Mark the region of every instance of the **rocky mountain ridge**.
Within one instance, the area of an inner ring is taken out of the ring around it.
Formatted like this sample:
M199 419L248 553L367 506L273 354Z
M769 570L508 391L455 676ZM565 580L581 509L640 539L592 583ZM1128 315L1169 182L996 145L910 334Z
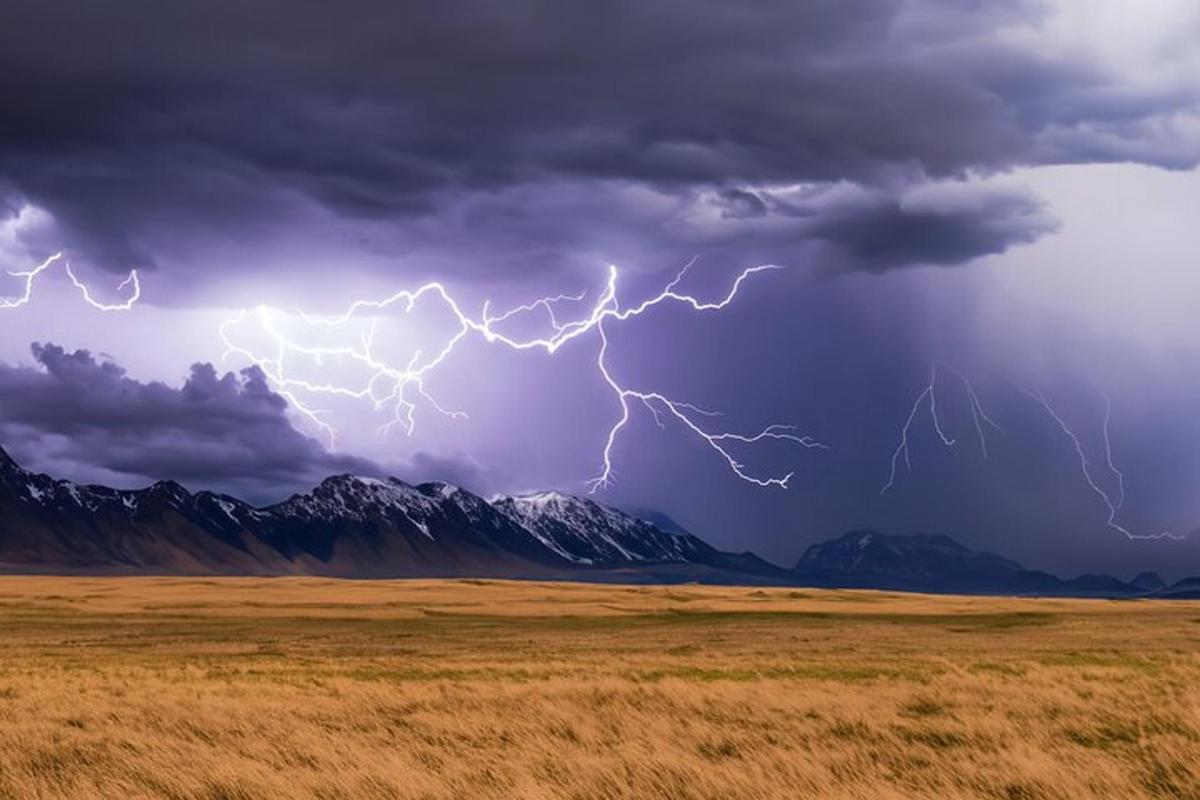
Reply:
M947 593L1200 598L1200 578L1187 578L1168 587L1155 573L1142 573L1129 582L1094 574L1066 580L994 554L974 551L946 536L855 531L810 547L791 570L776 566L750 553L723 552L689 533L579 497L552 491L487 499L442 481L413 485L398 479L338 475L272 506L255 507L231 496L204 491L193 494L174 481L161 481L138 491L79 484L24 470L0 448L0 573L239 575L319 575L355 578L477 577L640 582L696 582L882 589Z

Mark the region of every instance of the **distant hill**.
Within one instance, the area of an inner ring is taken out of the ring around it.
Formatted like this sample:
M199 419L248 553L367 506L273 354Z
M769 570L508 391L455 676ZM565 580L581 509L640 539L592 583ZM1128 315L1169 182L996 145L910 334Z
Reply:
M1091 596L1131 596L1153 593L1157 588L1140 586L1108 576L1087 575L1072 579L1063 579L1048 573L1029 569L1014 561L995 554L971 550L947 536L920 534L900 535L861 530L809 547L794 567L794 574L801 581L820 586L872 588L949 593L987 594L1029 594ZM1140 579L1147 582L1151 579L1143 574Z
M1167 588L1167 584L1157 573L1147 571L1139 574L1132 579L1130 583L1139 589L1148 592L1154 592L1161 591Z
M1168 587L1167 587L1156 593L1156 595L1167 599L1200 599L1200 576L1185 578Z
M551 491L486 499L444 482L411 485L402 481L346 475L332 476L310 491L261 509L221 493L191 493L177 483L164 480L139 491L78 484L25 470L0 449L0 573L318 575L360 578L435 577L498 577L594 581L735 583L888 589L930 592L1052 595L1200 597L1200 577L1166 587L1158 576L1147 572L1128 583L1105 575L1064 579L1025 567L998 555L970 550L947 536L856 531L810 547L792 570L776 566L753 554L720 551L654 512L627 513L586 499Z

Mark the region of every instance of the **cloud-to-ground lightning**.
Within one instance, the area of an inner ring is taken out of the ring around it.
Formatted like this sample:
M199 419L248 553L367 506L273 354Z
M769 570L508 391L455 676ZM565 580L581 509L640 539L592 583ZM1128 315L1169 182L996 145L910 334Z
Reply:
M1115 502L1110 495L1094 478L1091 471L1091 464L1079 438L1062 417L1051 405L1042 393L1023 388L1022 392L1036 401L1055 422L1072 443L1079 460L1082 474L1087 484L1104 505L1108 512L1106 526L1133 540L1148 540L1161 539L1182 540L1187 536L1166 531L1149 534L1141 534L1132 532L1115 519L1124 501L1124 476L1113 464L1112 448L1109 433L1109 423L1111 416L1111 400L1105 395L1106 409L1103 426L1103 434L1106 457L1110 468L1118 479L1120 498Z
M325 317L298 313L294 316L311 329L335 329L357 319L370 323L356 345L314 346L295 341L275 323L281 313L262 306L252 311L259 331L271 341L271 352L264 354L236 341L233 330L251 316L248 310L222 324L219 331L228 355L238 355L257 365L297 411L320 428L335 445L335 431L320 409L312 408L299 397L299 393L369 400L377 410L390 410L391 416L384 428L399 426L411 434L415 428L417 404L423 401L437 412L450 417L466 416L463 412L445 408L426 391L424 379L450 356L460 342L473 333L489 343L517 350L541 350L552 356L570 342L594 331L598 340L597 369L620 406L620 414L606 434L599 473L587 483L593 492L608 485L614 476L613 452L618 436L630 420L632 404L642 404L661 427L665 418L673 418L720 456L739 479L761 486L786 487L793 474L756 475L735 457L732 446L773 440L788 442L806 448L826 448L824 444L797 432L793 426L775 424L751 434L712 429L711 419L720 415L658 393L623 386L610 371L607 324L619 323L641 315L664 303L677 303L699 312L723 310L735 299L745 281L758 274L782 268L776 265L761 265L742 270L723 297L706 301L678 289L691 265L690 261L658 294L623 309L617 297L618 269L610 265L605 285L590 310L574 319L563 320L558 305L583 301L584 294L543 297L496 314L486 302L478 319L468 314L443 283L432 282L379 299L356 300L340 315ZM378 315L394 308L409 315L420 301L437 300L452 315L454 326L440 346L427 358L418 350L404 366L389 364L377 354L375 343ZM365 367L370 376L360 385L313 381L293 375L288 361L298 358L346 360ZM501 326L512 319L539 310L544 311L549 331L543 335L523 337L504 332Z
M753 435L730 433L710 433L700 426L691 415L714 416L713 412L706 411L690 404L672 400L657 392L645 392L624 388L612 377L605 361L609 345L602 320L596 324L601 343L597 361L599 371L620 402L621 416L610 429L603 452L602 472L588 482L592 491L607 486L613 475L612 451L617 435L630 418L629 400L634 400L643 404L649 409L657 423L662 426L661 411L670 414L686 428L699 437L724 458L729 467L740 479L761 486L775 486L786 487L793 473L781 476L762 478L747 473L743 465L722 444L728 441L755 443L767 439L786 440L808 448L826 448L824 444L796 433L794 426L775 424Z
M21 295L14 297L0 297L0 309L11 309L23 306L30 302L33 296L34 284L39 276L61 261L65 272L75 288L79 291L86 303L98 310L107 312L124 311L130 310L141 297L141 286L137 271L132 269L127 278L118 285L117 292L124 291L128 286L133 288L124 302L110 304L101 302L93 298L87 285L79 280L63 257L63 253L56 253L34 268L23 271L7 271L9 276L25 279Z
M1005 431L985 410L972 384L966 376L935 361L930 368L929 381L915 399L902 428L898 445L892 454L888 478L880 493L885 494L894 486L902 457L907 469L911 472L910 438L911 430L923 406L927 406L933 428L944 446L951 447L956 444L956 439L947 434L938 411L937 396L940 369L952 373L962 383L983 458L988 459L986 428L990 427L1000 433ZM1116 520L1125 501L1125 475L1116 465L1110 433L1112 402L1108 395L1104 394L1105 410L1102 428L1104 451L1107 466L1117 482L1116 498L1105 490L1093 476L1091 463L1079 438L1042 393L1022 388L1022 393L1033 399L1054 421L1071 442L1079 459L1082 474L1088 486L1101 500L1108 512L1106 526L1134 540L1182 539L1187 537L1167 531L1151 534L1136 534Z
M984 460L988 458L985 424L1002 433L1002 429L984 409L972 384L966 376L934 361L930 368L929 381L915 399L901 431L900 440L891 457L889 475L879 494L884 495L894 486L901 455L908 471L912 471L909 434L923 403L927 403L933 427L945 447L953 447L957 440L946 433L938 412L937 399L937 386L940 367L955 375L963 385Z

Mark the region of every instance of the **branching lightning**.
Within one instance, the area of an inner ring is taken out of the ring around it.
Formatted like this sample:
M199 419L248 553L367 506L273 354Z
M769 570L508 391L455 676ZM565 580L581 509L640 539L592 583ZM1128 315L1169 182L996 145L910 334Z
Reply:
M553 357L564 345L595 331L599 344L596 359L597 370L621 409L606 434L599 473L587 482L591 493L610 485L615 475L613 452L620 433L631 420L634 405L644 406L660 429L672 418L718 454L737 478L755 485L786 488L793 474L761 475L749 471L730 448L773 440L791 443L806 449L828 449L826 445L798 432L793 425L772 424L753 434L713 430L710 421L721 414L653 391L629 388L615 378L609 364L609 339L605 324L627 321L665 303L678 303L698 312L720 311L733 302L745 281L759 273L781 269L778 265L758 265L740 273L724 296L707 302L677 289L692 265L690 261L658 294L624 309L617 299L618 270L611 265L603 291L587 314L564 322L557 306L584 301L584 293L546 296L495 314L486 301L478 318L470 317L442 283L433 282L383 298L354 301L342 314L327 318L297 312L296 317L312 329L334 329L360 318L370 323L356 346L310 346L291 339L276 324L282 313L265 306L243 311L220 325L219 333L228 355L238 355L258 366L291 406L329 437L331 446L336 444L336 429L324 419L327 411L309 406L300 393L371 401L376 410L390 410L391 416L380 428L385 433L398 426L411 435L415 430L419 402L452 420L466 418L465 412L446 408L426 390L425 379L451 356L457 345L469 335L515 350L542 350ZM429 358L417 350L404 366L391 365L378 355L375 346L379 314L395 307L407 315L424 299L438 300L452 314L456 327ZM1002 434L1005 430L986 412L969 378L943 364L932 362L928 382L914 400L891 457L889 475L880 492L885 495L896 483L901 457L911 473L911 430L926 404L933 428L944 447L954 447L958 440L947 432L937 406L940 371L950 372L963 386L982 457L988 459L988 427ZM1054 421L1075 448L1084 480L1108 511L1106 525L1132 540L1183 539L1187 537L1167 531L1150 534L1133 533L1116 519L1126 500L1125 475L1116 465L1110 432L1113 404L1107 394L1102 428L1105 463L1117 482L1114 496L1094 478L1091 462L1079 438L1041 392L1023 389ZM88 305L103 312L129 311L141 298L141 283L134 269L115 291L130 290L125 300L109 304L94 299L88 286L77 277L59 252L31 269L6 273L25 282L19 296L0 298L0 310L18 308L31 302L37 279L61 261L66 276ZM370 377L360 386L316 382L290 374L289 361L304 356L321 363L327 359L348 360L368 368ZM546 335L524 338L503 332L499 325L541 310L551 331ZM235 341L233 329L252 318L274 347L265 355Z
M78 280L61 253L55 253L35 268L24 271L8 271L9 276L25 279L22 294L16 297L0 297L0 309L11 309L23 306L31 301L35 283L38 277L49 269L57 262L62 261L65 273L86 302L95 309L106 312L127 311L139 300L141 293L140 281L136 270L131 270L127 278L117 286L117 291L123 291L128 287L132 287L129 297L121 303L108 304L97 301L92 296L87 285Z
M1132 532L1115 519L1124 502L1125 494L1123 473L1114 466L1109 430L1112 402L1105 394L1106 406L1103 427L1103 436L1108 466L1117 478L1119 496L1115 502L1111 496L1094 478L1091 471L1091 462L1087 456L1079 438L1066 423L1062 417L1050 404L1043 394L1024 388L1022 392L1036 401L1055 422L1072 443L1079 459L1082 475L1090 488L1102 502L1108 511L1107 526L1133 540L1149 540L1160 539L1181 540L1187 537L1167 531L1150 534L1140 534Z
M911 472L910 438L911 430L922 408L927 405L933 428L945 447L954 447L956 439L948 435L938 412L937 393L940 369L953 373L963 385L982 456L988 458L987 427L1004 434L1003 428L987 413L969 380L963 375L935 361L931 366L929 381L915 399L901 431L899 444L892 454L888 478L880 493L885 494L894 486L902 457L907 470ZM1107 526L1133 540L1171 539L1179 540L1187 537L1166 531L1153 534L1135 534L1117 521L1117 516L1126 501L1124 474L1116 466L1110 434L1112 400L1104 394L1105 410L1102 431L1106 465L1116 479L1117 489L1115 498L1096 481L1092 472L1092 465L1079 438L1042 393L1023 388L1022 393L1033 399L1054 421L1071 442L1079 459L1082 474L1089 487L1100 499L1108 511Z
M607 325L635 318L662 304L676 303L698 312L719 311L732 303L745 281L758 274L782 268L776 265L753 266L740 273L724 296L707 302L678 289L692 263L688 263L660 293L624 309L617 298L618 268L609 266L606 284L589 311L575 319L564 319L558 305L583 301L584 294L547 296L496 314L486 301L478 318L470 316L442 283L433 282L383 298L356 300L340 315L325 317L298 313L297 318L312 329L334 329L365 318L370 326L354 346L312 346L296 342L275 324L279 313L263 306L253 310L253 318L272 346L267 354L235 341L234 330L252 315L246 310L219 326L227 355L237 355L259 366L278 392L328 436L332 447L336 444L336 430L324 418L326 411L308 406L299 393L369 400L376 410L391 411L383 432L398 426L411 435L415 429L418 404L423 402L436 412L452 418L464 418L466 413L445 408L425 388L425 379L451 356L459 342L475 334L486 342L519 351L539 349L552 356L569 343L594 331L599 342L596 363L600 377L612 392L621 412L608 431L602 453L600 472L588 482L591 493L609 485L614 477L613 451L620 433L630 421L634 404L644 406L661 428L671 418L695 435L723 459L737 478L756 485L786 487L793 474L759 475L748 470L730 448L773 440L788 442L810 450L827 446L797 432L793 426L773 424L753 434L712 429L710 420L719 414L656 392L630 388L617 381L610 368ZM404 366L390 364L378 355L375 345L377 316L393 308L407 315L424 300L438 301L451 315L455 324L440 347L427 358L418 350ZM366 368L369 378L359 386L316 382L295 376L289 363L299 357L348 361ZM525 338L504 332L502 325L512 319L541 310L549 323L547 334Z
M894 486L901 456L908 471L912 470L909 438L912 427L923 404L927 403L933 427L945 447L953 447L957 440L947 435L938 412L937 401L937 387L939 367L954 374L962 384L966 393L974 427L978 437L983 458L988 459L987 439L985 424L1003 434L1002 429L984 409L970 381L964 375L934 361L930 368L930 377L928 383L916 398L901 430L900 441L891 458L889 475L880 492L881 496Z

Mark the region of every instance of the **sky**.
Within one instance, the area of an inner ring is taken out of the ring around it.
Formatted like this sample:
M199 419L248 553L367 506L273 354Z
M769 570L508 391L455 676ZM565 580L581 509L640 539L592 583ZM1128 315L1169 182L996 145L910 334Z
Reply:
M1200 350L1195 333L1200 243L1200 7L1189 0L1071 2L852 0L822 2L386 3L123 1L60 4L14 1L0 33L0 270L0 333L0 445L30 469L128 488L166 477L268 504L340 471L453 481L485 495L555 488L622 507L660 511L714 544L790 564L811 544L854 528L937 533L1060 573L1200 573Z

